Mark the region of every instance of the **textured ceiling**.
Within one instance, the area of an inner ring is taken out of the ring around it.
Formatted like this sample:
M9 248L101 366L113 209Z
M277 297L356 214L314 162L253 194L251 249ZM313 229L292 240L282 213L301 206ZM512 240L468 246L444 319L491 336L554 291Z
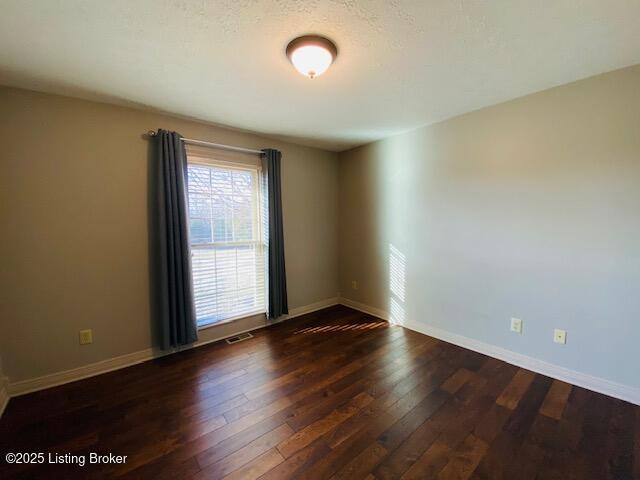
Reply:
M0 84L118 103L136 104L210 122L259 132L337 151L465 112L606 71L640 63L640 0L475 0L367 0L254 0L29 0L0 0ZM284 47L294 36L307 33L322 33L334 39L340 51L336 62L326 74L312 81L296 73L284 55Z

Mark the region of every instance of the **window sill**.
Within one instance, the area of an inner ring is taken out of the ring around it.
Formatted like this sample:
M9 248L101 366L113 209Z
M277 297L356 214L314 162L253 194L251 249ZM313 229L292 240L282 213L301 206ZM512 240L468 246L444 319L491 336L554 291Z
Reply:
M199 331L223 325L254 316L261 315L266 315L266 311L260 310L248 313L218 321L204 324L196 326L198 331Z

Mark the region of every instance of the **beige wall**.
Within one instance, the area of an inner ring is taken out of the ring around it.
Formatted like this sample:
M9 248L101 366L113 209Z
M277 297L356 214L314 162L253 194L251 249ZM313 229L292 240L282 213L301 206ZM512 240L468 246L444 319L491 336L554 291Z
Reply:
M429 326L628 386L640 387L637 350L640 337L640 65L531 95L345 152L340 157L340 284L342 296L391 313L397 322ZM551 342L554 327L568 330L568 343L563 346ZM518 336L508 330L511 316L524 320L524 333ZM360 282L357 291L350 286L353 280Z
M0 277L2 334L0 344L5 372L13 382L92 363L151 347L148 252L148 141L140 135L150 129L163 128L179 131L185 137L256 148L275 147L283 152L282 176L285 242L290 309L303 306L337 296L337 154L154 113L10 88L0 88L0 138L2 142L0 169L0 216L2 220ZM95 341L90 347L78 345L78 330L92 327ZM202 331L203 339L219 335L215 328Z
M397 320L429 325L578 371L640 387L635 351L640 332L640 249L640 65L542 92L349 151L340 155L149 112L0 87L0 216L2 220L0 276L0 348L5 373L15 382L150 348L151 344L148 255L148 144L140 133L160 127L176 130L189 137L256 148L273 147L283 151L283 198L290 307L300 307L338 295L391 312ZM201 333L204 340L252 326L246 321ZM562 347L550 342L554 327L568 330L568 344ZM78 329L93 328L94 345L78 346ZM507 328L512 315L524 319L524 335L514 335ZM359 290L352 290L351 280L358 280Z
M5 388L6 387L5 382L6 382L6 378L2 364L2 359L0 356L0 410L2 407L2 401L1 403L2 396L2 392Z

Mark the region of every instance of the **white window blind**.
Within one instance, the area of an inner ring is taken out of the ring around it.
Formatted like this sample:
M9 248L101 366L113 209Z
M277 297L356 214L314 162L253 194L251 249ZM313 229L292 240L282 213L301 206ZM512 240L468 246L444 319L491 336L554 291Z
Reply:
M234 164L226 161L204 160L199 157L189 156L188 173L188 196L193 278L196 313L198 326L204 326L265 311L265 256L266 248L263 231L262 185L259 166L245 163Z

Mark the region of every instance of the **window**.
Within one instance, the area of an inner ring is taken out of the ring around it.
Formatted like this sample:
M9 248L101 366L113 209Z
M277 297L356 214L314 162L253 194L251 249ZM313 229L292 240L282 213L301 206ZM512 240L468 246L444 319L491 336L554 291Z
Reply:
M265 257L266 247L263 232L263 215L260 167L254 158L254 165L212 160L188 154L188 196L193 278L196 313L198 326L204 326L265 311Z

